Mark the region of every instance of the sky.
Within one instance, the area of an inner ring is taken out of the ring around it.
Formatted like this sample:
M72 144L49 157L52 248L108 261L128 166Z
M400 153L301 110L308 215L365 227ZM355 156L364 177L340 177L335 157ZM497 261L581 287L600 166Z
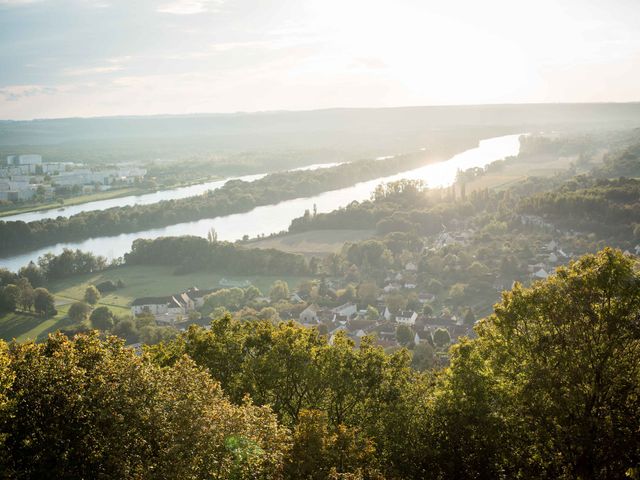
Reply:
M640 0L160 0L0 0L0 119L11 119L311 109L338 107L388 107L393 106L503 103L640 101Z

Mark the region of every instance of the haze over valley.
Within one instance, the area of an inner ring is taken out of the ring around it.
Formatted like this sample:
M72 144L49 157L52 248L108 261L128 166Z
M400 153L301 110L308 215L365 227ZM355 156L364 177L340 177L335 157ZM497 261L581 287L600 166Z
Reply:
M256 0L0 0L0 317L0 470L4 478L372 480L451 479L639 479L640 473L640 34L635 21L640 11L636 1L473 2Z

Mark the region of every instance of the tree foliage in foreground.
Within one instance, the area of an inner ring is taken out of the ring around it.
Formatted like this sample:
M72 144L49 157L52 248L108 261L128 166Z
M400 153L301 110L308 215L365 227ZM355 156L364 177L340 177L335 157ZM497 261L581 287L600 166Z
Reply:
M389 355L366 337L358 350L343 334L329 339L293 323L239 322L227 316L213 321L210 330L195 326L177 338L150 348L143 356L137 356L112 337L101 341L95 333L77 336L72 340L57 334L43 344L0 344L0 467L7 478L135 478L440 479L639 478L640 454L640 280L637 261L607 248L596 255L587 255L527 289L517 284L495 307L495 313L479 323L476 340L464 339L452 348L450 366L440 371L419 373L412 369L405 349Z
M237 405L229 402L216 382L188 358L181 358L173 366L161 368L123 346L123 342L113 336L102 342L95 333L70 340L61 335L52 336L43 344L11 344L8 350L4 348L0 357L0 372L3 454L0 458L3 472L8 478L146 478L152 479L251 478L280 478L289 438L267 407L256 407L247 401Z
M640 459L640 279L638 264L618 251L606 249L595 255L588 255L558 270L556 275L527 289L519 285L505 295L493 314L478 327L479 339L474 345L482 357L494 383L505 393L508 401L501 406L501 414L510 419L515 435L526 439L527 462L522 468L539 470L544 476L574 478L622 478L627 468L639 466Z
M529 288L516 285L495 308L495 313L480 323L476 340L464 340L451 349L451 366L433 376L413 373L402 351L389 356L365 340L358 351L344 337L336 336L331 344L316 332L288 324L272 325L267 322L241 323L228 319L215 320L210 331L195 327L176 341L153 348L156 360L168 364L185 353L207 368L237 402L247 392L257 403L271 405L283 423L299 430L302 417L318 431L319 417L308 416L307 410L325 412L330 436L343 427L354 429L371 442L378 463L367 466L371 469L384 464L385 476L397 478L622 478L640 463L640 278L636 261L615 250L606 249L596 255L588 255Z
M640 279L637 262L612 249L606 249L595 255L588 255L558 270L556 274L528 289L517 284L495 307L495 312L476 327L479 338L453 346L451 367L444 372L430 399L431 422L423 438L433 446L434 462L447 478L599 478L620 479L639 474L640 460L640 290Z

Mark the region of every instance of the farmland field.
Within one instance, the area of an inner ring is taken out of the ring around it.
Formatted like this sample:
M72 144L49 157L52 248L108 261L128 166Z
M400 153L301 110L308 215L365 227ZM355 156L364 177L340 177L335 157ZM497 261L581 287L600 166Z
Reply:
M345 242L358 242L373 237L375 233L371 230L318 230L300 233L289 234L272 238L248 242L247 246L254 248L272 248L287 252L303 254L307 256L323 256L340 250Z

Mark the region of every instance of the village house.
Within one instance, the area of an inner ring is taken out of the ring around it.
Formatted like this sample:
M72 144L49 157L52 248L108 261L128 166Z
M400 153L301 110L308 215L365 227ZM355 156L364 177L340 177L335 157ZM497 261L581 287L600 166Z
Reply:
M476 335L475 332L471 326L463 325L451 325L444 324L442 325L430 325L425 328L425 332L428 332L432 337L436 330L441 329L445 329L449 334L452 343L456 343L461 336L465 336L471 338L475 338Z
M416 320L418 317L417 313L413 311L402 311L396 315L395 320L396 324L411 326L415 325Z
M532 278L535 279L546 279L549 275L545 270L541 268L532 274Z
M418 299L421 304L434 302L435 298L435 294L423 292L418 294Z
M197 309L202 307L205 301L205 297L218 290L218 288L201 290L196 287L191 287L186 293L193 303L194 307L191 307Z
M294 292L289 295L289 302L291 303L295 303L299 304L300 303L304 303L304 299L296 292Z
M545 269L547 264L540 262L537 263L528 265L528 271L531 273L533 273L541 269Z
M146 297L135 299L131 305L131 311L134 316L148 313L154 316L157 323L173 324L184 319L190 310L188 306L193 305L187 302L180 296L168 295L170 296L152 297Z
M345 317L349 318L353 315L357 313L358 309L356 304L350 302L334 308L330 311L338 317Z
M315 304L311 304L300 313L299 318L300 323L305 324L315 324L319 322L319 316L318 314L320 310L319 306Z
M184 306L186 313L195 309L195 303L188 294L187 292L183 292L175 295L174 296L179 303Z
M387 285L382 289L385 293L390 293L395 291L399 291L401 288L401 286L399 284L395 283L391 283Z
M427 329L419 329L415 331L414 340L414 345L418 345L422 343L432 343L432 337L431 332Z

